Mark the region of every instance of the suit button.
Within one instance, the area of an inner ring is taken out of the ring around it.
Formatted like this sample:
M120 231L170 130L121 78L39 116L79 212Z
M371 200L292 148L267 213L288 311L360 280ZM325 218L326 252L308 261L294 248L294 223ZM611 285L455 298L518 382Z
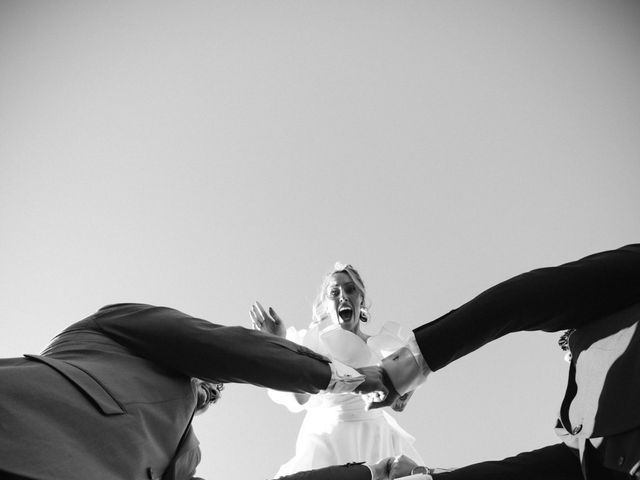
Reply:
M617 462L618 466L622 466L624 464L625 458L624 456L621 456L619 457Z
M581 425L577 425L579 426L574 427L571 434L576 435L582 430L583 426Z

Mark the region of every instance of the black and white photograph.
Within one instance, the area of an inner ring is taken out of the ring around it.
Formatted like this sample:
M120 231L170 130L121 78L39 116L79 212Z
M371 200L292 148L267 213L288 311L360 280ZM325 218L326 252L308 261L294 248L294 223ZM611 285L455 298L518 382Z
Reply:
M0 480L640 480L640 3L636 0L473 1L469 0L198 0L188 1L0 0Z

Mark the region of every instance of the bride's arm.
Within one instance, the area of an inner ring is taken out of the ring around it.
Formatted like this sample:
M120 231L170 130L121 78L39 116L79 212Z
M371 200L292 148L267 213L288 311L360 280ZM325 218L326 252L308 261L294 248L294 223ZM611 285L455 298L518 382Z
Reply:
M296 331L293 327L287 328L282 320L273 308L269 307L268 312L259 302L255 302L250 311L250 314L254 329L267 333L286 338L297 343L301 344L305 333ZM283 405L293 412L297 412L303 410L302 406L306 404L310 399L310 395L305 393L286 392L268 389L268 396L276 403Z

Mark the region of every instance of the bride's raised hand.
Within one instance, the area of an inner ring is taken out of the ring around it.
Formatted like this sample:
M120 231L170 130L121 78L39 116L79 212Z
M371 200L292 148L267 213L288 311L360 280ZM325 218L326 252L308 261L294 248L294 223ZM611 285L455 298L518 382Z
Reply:
M284 323L272 308L270 306L268 313L261 304L256 301L252 306L250 310L250 315L252 320L253 328L257 330L284 338L286 334L286 329Z

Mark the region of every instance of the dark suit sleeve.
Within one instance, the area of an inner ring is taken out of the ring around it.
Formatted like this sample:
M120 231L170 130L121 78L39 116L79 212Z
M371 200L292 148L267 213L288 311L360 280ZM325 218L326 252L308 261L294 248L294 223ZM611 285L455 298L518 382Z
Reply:
M260 386L289 391L315 393L327 386L331 376L330 366L316 354L301 346L282 338L237 326L232 327L219 325L190 316L170 308L138 304L120 304L104 307L93 316L93 322L100 331L140 356L184 375L214 382L226 382L249 383Z
M367 466L360 464L348 464L341 466L333 466L309 471L301 472L291 475L280 477L276 480L371 480L371 472Z
M428 365L434 371L496 339L515 331L555 331L583 326L603 316L634 304L640 301L640 244L634 244L616 250L599 253L560 266L539 269L514 277L487 290L459 308L434 321L414 330L417 342Z

